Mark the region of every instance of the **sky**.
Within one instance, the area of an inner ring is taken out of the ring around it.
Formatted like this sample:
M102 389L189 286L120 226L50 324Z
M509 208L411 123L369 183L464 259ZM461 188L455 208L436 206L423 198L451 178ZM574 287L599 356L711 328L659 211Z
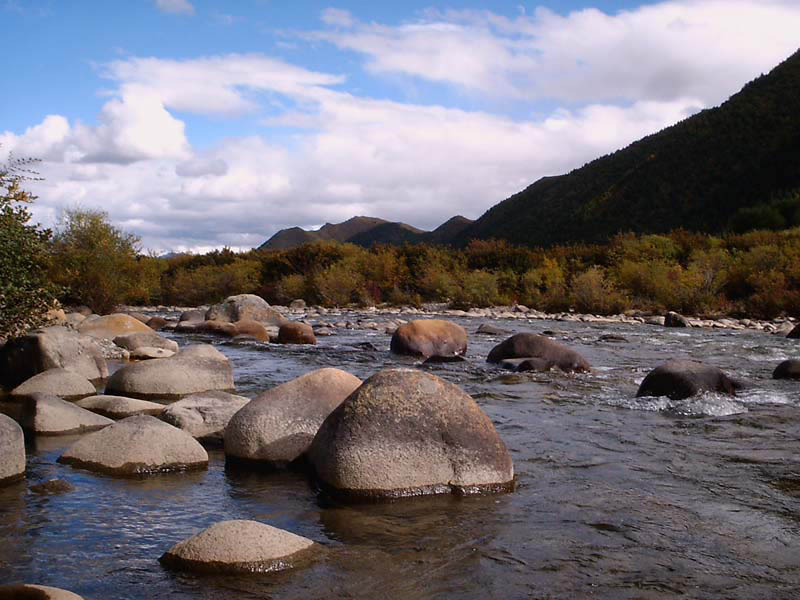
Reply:
M309 228L363 214L432 229L458 213L471 219L543 176L564 173L725 100L753 78L772 69L800 47L800 0L676 0L644 3L631 0L388 2L361 1L191 0L0 0L4 89L0 99L0 164L12 157L37 157L41 181L26 184L38 197L31 208L36 222L53 228L66 208L105 210L114 226L140 236L143 250L204 252L225 246L242 251L256 246L284 227Z

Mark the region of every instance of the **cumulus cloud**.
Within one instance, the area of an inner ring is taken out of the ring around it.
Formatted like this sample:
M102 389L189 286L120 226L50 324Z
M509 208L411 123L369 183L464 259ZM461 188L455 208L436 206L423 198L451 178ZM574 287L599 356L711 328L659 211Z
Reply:
M156 0L156 7L163 12L174 14L193 15L195 14L195 8L189 0Z

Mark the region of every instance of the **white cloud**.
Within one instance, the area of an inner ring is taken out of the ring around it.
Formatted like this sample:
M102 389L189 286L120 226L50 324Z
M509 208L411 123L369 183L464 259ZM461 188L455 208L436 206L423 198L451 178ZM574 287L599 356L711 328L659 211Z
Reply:
M356 21L349 11L333 8L328 8L323 11L321 18L323 22L329 25L343 27L352 27Z
M163 12L174 14L195 15L195 8L189 0L156 0L156 7Z

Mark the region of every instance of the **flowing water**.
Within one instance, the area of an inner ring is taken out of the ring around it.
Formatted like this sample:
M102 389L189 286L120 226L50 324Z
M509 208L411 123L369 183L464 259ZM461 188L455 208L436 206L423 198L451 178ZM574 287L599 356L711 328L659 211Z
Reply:
M211 450L209 471L117 480L55 463L71 439L39 438L29 445L27 481L0 489L0 583L23 581L64 587L91 599L382 598L793 598L800 597L800 383L773 381L769 376L779 361L800 355L796 341L751 331L669 329L647 326L546 322L492 321L511 330L543 332L583 353L595 367L593 374L513 374L483 362L487 352L503 338L474 335L479 320L456 319L471 333L467 362L427 366L388 354L388 335L374 331L342 330L311 348L214 342L234 363L238 393L249 396L318 367L337 366L365 378L384 367L414 364L464 387L490 416L512 454L519 484L515 493L469 498L440 497L356 506L336 505L318 496L302 473L226 471L223 453ZM310 538L324 546L322 556L312 566L284 573L235 577L199 576L164 570L156 559L172 545L217 521L237 518L256 519ZM716 365L751 383L736 399L710 393L686 401L634 397L638 385L650 368L669 358L694 358ZM69 481L76 489L61 495L36 495L29 486L53 478ZM182 343L211 340L198 336L173 336ZM600 339L605 334L621 336L624 340Z

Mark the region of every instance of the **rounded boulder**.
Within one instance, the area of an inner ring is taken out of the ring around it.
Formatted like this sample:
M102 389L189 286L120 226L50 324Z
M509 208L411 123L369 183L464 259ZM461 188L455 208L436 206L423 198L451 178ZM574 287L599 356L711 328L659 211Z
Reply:
M96 389L94 385L81 375L70 370L59 368L46 370L25 381L11 391L11 396L25 396L33 394L46 394L56 396L66 400L76 400L96 394Z
M89 432L104 428L112 424L112 420L54 396L43 394L33 394L22 398L21 423L25 430L38 435L68 435Z
M179 347L176 341L165 338L151 330L146 332L133 333L115 337L112 342L120 347L132 351L145 347L152 348L158 348L168 350L174 353L179 351Z
M390 351L396 354L416 356L427 358L433 356L452 356L465 354L467 347L467 334L465 329L458 324L445 320L431 319L429 320L416 320L401 325L395 329L390 342Z
M536 364L546 364L557 367L564 372L591 372L591 365L577 352L555 341L541 335L530 333L518 333L503 341L492 349L487 358L487 362L496 363L509 359L528 358L541 359Z
M277 342L281 344L316 344L317 340L312 327L304 323L298 322L290 322L280 326L278 334Z
M91 320L86 319L79 325L78 330L81 334L88 335L97 338L109 339L112 340L118 336L139 332L146 333L152 333L152 330L146 324L127 314L117 313L99 317Z
M82 597L72 592L62 589L48 586L29 584L8 584L6 585L0 585L0 600L83 600Z
M166 407L160 417L164 421L187 432L201 442L221 444L223 439L223 433L228 423L235 413L251 401L248 398L220 391L210 391L190 395Z
M242 295L231 296L221 303L210 307L205 315L205 320L217 320L227 322L234 322L242 320L254 320L262 323L279 326L286 322L286 318L273 308L261 297L251 294L240 294Z
M772 374L773 379L800 379L800 359L791 359L781 362L775 369Z
M145 414L155 416L160 415L164 409L164 405L144 400L112 395L94 395L78 401L75 404L80 407L95 413L111 419L118 420L136 415Z
M57 462L108 474L125 476L194 469L207 468L208 455L204 448L189 434L152 416L141 415L126 418L111 425L100 431L87 435L68 448Z
M326 418L314 439L308 453L309 459L323 488L340 497L353 500L393 498L429 494L467 494L508 491L514 488L514 471L511 456L488 417L468 394L456 386L426 372L410 369L387 369L371 377Z
M305 453L324 420L347 397L362 384L361 380L347 372L333 368L324 368L309 373L264 392L241 409L232 417L225 430L224 437L225 455L235 461L267 463L276 466L284 466L295 461Z
M26 466L26 459L23 430L16 421L5 415L0 413L0 458L0 486L20 479L24 476Z
M732 379L719 368L695 361L687 360L673 360L660 365L651 371L643 380L637 392L637 397L648 396L665 396L673 400L681 400L703 392L719 392L734 395L736 390L742 387L741 383Z

